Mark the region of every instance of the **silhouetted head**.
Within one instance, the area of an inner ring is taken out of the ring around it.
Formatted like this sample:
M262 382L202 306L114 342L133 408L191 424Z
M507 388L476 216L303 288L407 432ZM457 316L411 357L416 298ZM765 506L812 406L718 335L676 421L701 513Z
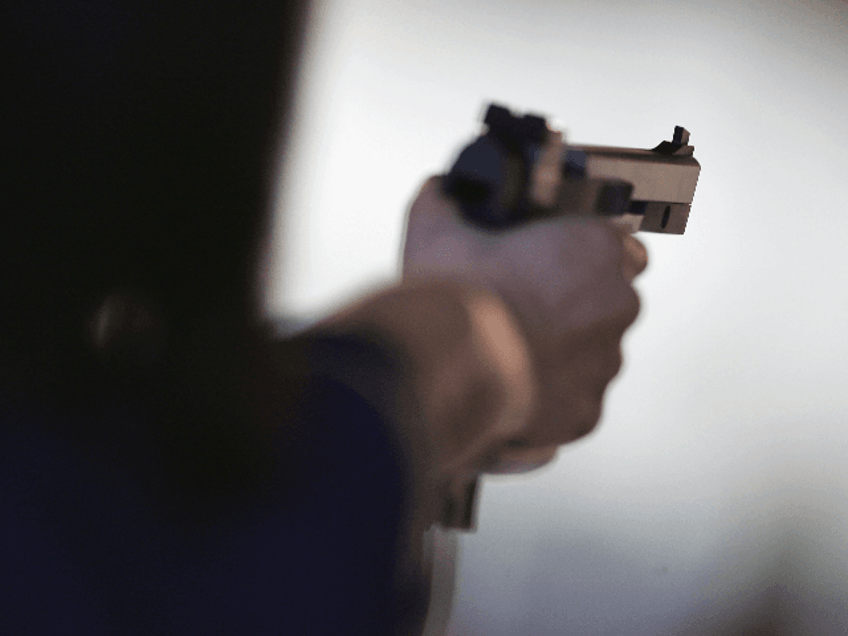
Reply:
M124 330L137 331L143 340L157 341L165 331L178 334L199 324L244 325L256 319L258 296L255 284L262 237L269 211L269 193L303 30L306 0L274 3L260 0L139 0L66 2L62 0L12 0L0 8L0 135L2 189L0 235L0 364L31 367L28 371L66 373L85 362L93 335L109 340L109 320L124 316Z

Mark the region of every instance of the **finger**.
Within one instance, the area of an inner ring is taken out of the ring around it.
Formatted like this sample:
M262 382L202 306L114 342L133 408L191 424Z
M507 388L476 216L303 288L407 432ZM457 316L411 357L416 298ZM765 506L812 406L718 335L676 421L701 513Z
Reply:
M643 243L631 235L627 234L622 241L623 249L621 267L622 272L626 280L632 281L647 268L648 260L648 255L647 250Z
M628 226L611 221L610 224L616 232L620 241L621 247L621 257L619 267L625 279L631 282L641 273L646 269L648 262L648 257L647 250L642 242L634 237Z
M559 447L554 445L539 447L513 448L501 453L494 464L486 468L485 472L492 474L515 474L531 472L548 464L555 459Z

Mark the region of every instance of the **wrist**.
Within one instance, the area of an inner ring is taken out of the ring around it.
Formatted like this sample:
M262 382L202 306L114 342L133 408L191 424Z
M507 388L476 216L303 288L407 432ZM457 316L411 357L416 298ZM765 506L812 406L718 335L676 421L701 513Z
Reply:
M489 290L448 281L430 281L405 284L386 290L346 308L317 326L318 330L358 332L386 342L399 352L407 370L405 381L419 405L421 425L428 441L431 468L442 479L465 479L494 462L500 447L523 428L529 418L535 401L536 383L528 346L517 321L500 298Z

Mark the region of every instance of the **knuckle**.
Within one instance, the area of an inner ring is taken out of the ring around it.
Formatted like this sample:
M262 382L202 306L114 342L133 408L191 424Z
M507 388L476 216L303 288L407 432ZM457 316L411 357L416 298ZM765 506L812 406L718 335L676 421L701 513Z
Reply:
M563 429L560 429L559 438L559 443L566 443L584 436L594 428L600 419L601 415L601 396L603 392L599 392L595 387L585 386L579 390L578 394L574 395L562 421Z
M600 392L604 391L608 383L618 374L622 367L623 363L623 358L620 346L617 346L607 358L607 364L603 376L605 379Z
M644 244L639 240L629 235L624 238L622 264L622 269L625 273L626 277L631 280L643 272L646 268L648 264L648 253Z
M602 413L602 401L595 396L587 397L581 401L581 404L575 417L573 431L575 435L574 439L584 436L593 430L600 420Z
M639 314L641 309L641 300L637 292L632 286L628 284L624 294L624 301L622 311L624 319L628 325L632 324L635 321Z
M621 279L617 289L609 295L606 306L608 311L608 316L612 324L620 325L622 332L634 323L640 312L641 308L641 301L639 295L630 283L624 279Z

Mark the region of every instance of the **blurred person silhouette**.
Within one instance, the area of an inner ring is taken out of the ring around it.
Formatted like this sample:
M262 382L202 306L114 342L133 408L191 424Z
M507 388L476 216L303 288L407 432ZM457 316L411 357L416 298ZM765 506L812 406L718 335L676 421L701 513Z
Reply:
M260 268L275 168L308 12L307 2L207 1L20 1L0 7L3 88L0 101L3 158L0 302L0 631L9 634L394 634L420 631L429 595L421 555L421 534L444 517L449 494L484 471L521 472L550 461L557 446L587 434L598 421L604 389L620 366L620 339L639 311L630 281L646 264L643 246L603 222L559 219L492 236L464 224L434 178L426 182L409 213L402 282L352 304L296 338L278 338L262 318Z

